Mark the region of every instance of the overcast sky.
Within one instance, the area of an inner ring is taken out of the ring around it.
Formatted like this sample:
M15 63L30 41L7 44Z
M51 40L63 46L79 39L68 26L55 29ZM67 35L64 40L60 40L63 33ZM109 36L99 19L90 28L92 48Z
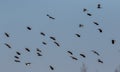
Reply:
M119 12L120 14L119 5L120 1L118 0L0 0L0 71L3 72L41 72L39 71L46 72L81 72L82 64L84 63L86 67L88 72L114 72L116 68L118 68L120 64L120 35L119 33L120 29L119 18L120 20ZM19 63L14 62L15 58L14 57L16 54L17 56L16 51L18 51L22 54L19 57L21 62ZM58 40L56 40L60 45L60 47L57 46L53 43L55 42L48 37L52 36L56 38ZM38 48L42 50L42 55L44 56L37 56L36 52L36 48ZM68 51L72 51L74 57L78 58L78 60L73 60L67 52ZM101 55L99 56L98 56L91 52L91 50L95 50ZM51 19L45 15L48 14L56 19L53 20ZM10 44L12 48L9 48L3 44L6 43ZM87 58L84 58L79 55L80 53L85 54ZM3 32L7 32L10 36L11 37L6 37ZM25 63L27 62L31 62L31 66L26 66ZM49 65L51 65L54 67L54 71L50 70ZM103 64L98 62L97 63L97 59L101 59L103 62ZM97 4L101 4L101 9L97 9ZM114 46L111 42L112 39L116 40ZM26 47L30 49L32 51L30 52L25 51ZM101 33L96 29L100 28L104 31ZM40 35L40 32L44 32L46 35L44 36ZM83 12L83 8L89 9L88 10L87 12ZM99 23L99 25L98 26L93 23L95 21ZM28 26L32 28L32 30L28 30L26 27ZM78 24L83 24L84 26L80 28ZM80 34L80 38L75 35L76 33ZM43 41L47 43L47 45L43 45L42 43ZM91 13L92 15L93 16L88 16L87 13Z

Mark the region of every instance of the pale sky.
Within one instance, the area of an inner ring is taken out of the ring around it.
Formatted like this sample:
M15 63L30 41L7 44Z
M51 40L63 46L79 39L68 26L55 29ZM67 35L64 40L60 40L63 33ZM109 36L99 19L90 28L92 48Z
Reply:
M120 29L119 18L120 20L119 12L120 14L119 5L120 1L118 0L0 0L0 60L0 72L54 72L81 72L81 69L83 62L87 68L87 72L114 72L116 68L118 68L120 64L120 35L119 33ZM14 62L15 58L13 57L16 55L16 51L18 51L22 54L19 57L21 62L19 63ZM55 42L48 37L53 36L57 39L57 41L60 45L60 47L58 47L52 42ZM44 56L38 57L36 54L36 48L38 48L42 50L42 55ZM67 52L68 50L73 52L73 56L77 58L78 58L78 60L74 60L70 58L70 56ZM98 56L91 52L91 50L95 50L99 52L100 56ZM55 18L55 20L53 20L47 17L46 14L48 14ZM5 46L4 43L6 43L10 44L12 48L11 49ZM4 34L4 32L7 32L10 36L8 39ZM102 8L101 9L97 9L97 4L98 4L100 3ZM85 59L78 54L82 53L86 55ZM112 38L116 40L114 46L111 42ZM31 66L26 66L25 63L27 62L31 62ZM54 67L54 71L50 70L49 65L51 65ZM25 48L28 47L31 51L32 52L28 52L23 48ZM100 58L104 63L103 64L96 61ZM30 26L33 30L27 30L26 26ZM96 29L100 28L104 31L101 33ZM98 26L92 23L95 21L99 23L99 25ZM47 35L45 36L40 35L40 32L43 32ZM89 9L88 10L87 12L83 12L83 8ZM76 33L80 34L80 38L79 38L75 35ZM80 28L78 24L83 24L84 26ZM43 41L47 43L47 45L43 45L42 43ZM92 15L93 16L88 16L87 13L91 13Z

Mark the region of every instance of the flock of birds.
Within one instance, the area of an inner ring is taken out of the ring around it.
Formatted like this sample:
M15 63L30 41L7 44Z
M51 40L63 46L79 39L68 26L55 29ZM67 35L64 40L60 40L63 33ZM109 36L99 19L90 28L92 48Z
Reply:
M16 56L15 54L14 59L15 57L14 62L19 63L21 62L20 58L21 54L19 51L16 51ZM60 47L60 43L58 42L57 41L55 37L53 36L49 36L50 39L54 41L52 42L58 47ZM66 52L69 54L70 58L74 60L78 60L78 58L74 56L73 52L69 50L69 51ZM36 55L39 56L43 56L42 53L42 51L38 48L36 48ZM88 9L84 8L83 7L83 12L87 12L85 13L89 16L92 16L92 14L88 12ZM100 56L100 54L96 51L95 50L91 50L91 52L92 52L98 56ZM47 17L53 20L54 20L56 19L48 14L46 14ZM4 43L4 45L11 49L12 48L10 44L6 43ZM10 36L10 34L6 32L5 33L4 32L5 36L9 38ZM82 53L79 54L79 55L84 58L86 58L86 55ZM103 64L104 63L102 59L97 59L98 62ZM31 52L30 48L25 48L24 47L25 51L30 52ZM27 26L26 29L30 31L31 29L32 31L32 27ZM28 66L32 64L31 62L26 62L25 65ZM54 70L54 67L51 65L49 65L49 68L52 70ZM40 35L45 36L47 35L43 32L40 32ZM104 31L100 28L98 28L98 31L101 33ZM100 4L98 4L97 7L99 9L101 9L102 8ZM80 38L80 34L76 33L76 35L75 33L76 37ZM111 44L115 44L115 40L112 39L111 42ZM94 21L93 24L97 25L98 27L99 23ZM79 24L80 29L81 27L85 27L84 26L83 24ZM43 41L42 43L43 45L47 45L47 43Z

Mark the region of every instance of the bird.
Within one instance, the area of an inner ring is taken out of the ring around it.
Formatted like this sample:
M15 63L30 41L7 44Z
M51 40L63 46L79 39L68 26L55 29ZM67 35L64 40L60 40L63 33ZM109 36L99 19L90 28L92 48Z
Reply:
M56 40L56 38L52 36L48 37L53 40Z
M78 37L80 37L80 34L74 34Z
M92 14L91 13L87 13L88 16L92 16Z
M3 33L7 36L5 37L10 37L10 36L7 32Z
M19 57L18 56L14 56L14 58L19 59Z
M24 49L29 52L30 52L30 49L26 48Z
M59 43L57 42L53 42L59 47L60 47Z
M17 55L21 55L21 53L17 51L16 52Z
M83 58L87 57L83 54L80 54L80 56L82 56Z
M16 62L20 62L20 60L13 60Z
M43 55L38 52L37 54L38 56L42 56Z
M31 27L27 26L27 29L29 30L33 29Z
M11 47L8 43L4 43L4 46L5 44L8 48L12 48Z
M98 62L102 63L104 62L100 59L98 59Z
M113 40L111 40L112 44L115 44L115 40L111 39Z
M88 10L85 8L83 8L83 12L86 12Z
M43 52L38 48L36 48L36 51L41 52Z
M100 54L94 50L91 50L92 52L99 56Z
M42 44L47 45L47 43L46 42L42 42Z
M83 27L84 25L83 24L79 24L79 27Z
M74 60L78 60L76 57L72 56L69 56Z
M102 33L103 32L101 28L98 28L99 32Z
M41 32L39 33L44 36L45 36L45 33Z
M70 54L72 55L74 54L70 51L66 51Z
M100 25L98 23L94 21L93 23L96 25Z
M32 63L28 62L24 64L26 65L27 66L28 66Z
M49 18L54 20L55 18L49 15L49 14L45 15L49 17Z
M98 3L97 8L100 9L101 7L100 3L99 5Z
M53 66L49 65L50 69L53 70L54 70Z

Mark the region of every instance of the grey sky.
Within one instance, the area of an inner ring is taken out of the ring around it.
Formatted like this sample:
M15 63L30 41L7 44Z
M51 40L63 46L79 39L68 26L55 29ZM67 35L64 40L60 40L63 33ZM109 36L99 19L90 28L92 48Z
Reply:
M120 13L119 6L119 0L91 0L93 1L87 0L51 0L0 0L0 60L0 71L5 72L41 72L39 71L46 72L52 72L49 68L49 65L53 65L55 69L53 72L79 72L83 62L86 66L88 70L88 72L114 72L115 68L119 66L120 62L120 57L119 59L120 51L120 37L119 30L120 32L119 18L120 20L119 13ZM15 63L14 60L14 55L16 55L15 51L19 51L23 54L20 57L21 63ZM74 53L74 56L78 58L78 62L71 59L67 53L68 49ZM62 46L58 47L57 47L49 37L50 36L54 36L60 44ZM36 56L35 53L36 53L35 48L40 48L42 51L43 56L41 57ZM82 10L84 9L82 8L87 8L89 13L93 14L91 17L87 16ZM91 52L91 50L95 50L99 52L101 56L97 56ZM47 17L46 14L50 14L51 16L55 17L55 20L52 20ZM31 53L26 52L23 48L27 47L31 49ZM12 47L12 49L7 48L4 44L5 43L9 43ZM105 62L102 64L98 63L97 60L98 58L102 59ZM87 57L85 59L79 56L80 53L84 53ZM24 62L28 62L28 61L32 63L31 66L25 66ZM4 32L8 32L10 34L10 38L7 38L4 34ZM94 25L92 21L97 21L100 25L98 26ZM112 38L116 40L116 42L113 46L111 43ZM97 9L97 4L100 3L102 7L101 9ZM98 28L102 28L103 29L103 33L99 33ZM43 32L47 35L44 37L40 35L40 32ZM75 35L76 33L80 33L81 37L77 38ZM25 28L28 26L32 27L32 30L30 31ZM79 24L84 24L84 28L79 28ZM48 42L46 46L42 44L42 41Z

